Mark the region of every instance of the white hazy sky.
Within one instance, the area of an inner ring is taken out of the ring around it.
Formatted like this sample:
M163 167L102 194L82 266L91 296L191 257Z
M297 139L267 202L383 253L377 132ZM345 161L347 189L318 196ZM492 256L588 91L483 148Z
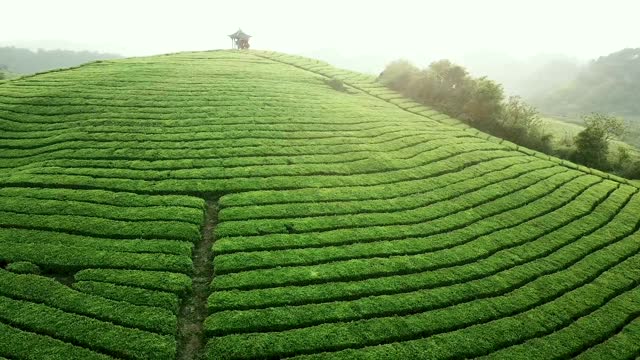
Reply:
M559 53L586 59L608 54L626 47L640 47L640 0L465 0L412 1L340 0L293 1L285 0L165 0L0 0L2 15L0 22L0 44L30 47L84 49L118 53L129 56L147 55L188 50L202 50L230 47L228 35L240 27L253 36L251 47L325 57L394 59L402 56L413 60L424 59L454 58L477 52L497 52L519 57L525 57L543 53Z

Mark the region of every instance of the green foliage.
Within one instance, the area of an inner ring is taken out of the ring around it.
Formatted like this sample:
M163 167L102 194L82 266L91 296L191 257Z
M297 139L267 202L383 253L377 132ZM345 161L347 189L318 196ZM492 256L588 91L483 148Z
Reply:
M149 240L133 239L134 240L123 239L99 238L61 233L54 231L46 231L30 229L8 229L0 228L0 243L26 244L41 243L45 243L52 248L64 247L78 251L83 249L89 251L105 251L125 253L154 253L190 256L193 244L187 242L167 240Z
M623 176L630 179L640 179L640 160L636 160L636 161L628 163L625 164L620 167L622 170L622 176Z
M119 301L124 301L136 305L149 306L168 309L177 315L179 304L179 299L177 295L171 293L140 288L129 286L118 285L104 282L90 281L79 281L73 283L73 288L85 293Z
M460 116L465 115L465 106L474 99L475 84L470 79L466 70L460 66L453 64L447 60L443 60L432 63L427 69L422 71L417 78L409 84L416 89L411 92L415 94L417 98L428 104L432 104L436 107L453 116Z
M105 299L101 297L85 294L74 290L52 279L33 275L16 275L0 270L0 281L4 284L0 288L0 294L17 299L43 304L63 310L122 325L163 334L175 334L176 328L176 319L171 312L163 309L141 306Z
M583 254L589 254L589 249L574 245L570 245L570 247L565 250L554 255L557 260L550 258L541 260L542 263L549 262L544 266L530 264L531 266L539 271L547 272L549 274L553 274L553 276L547 276L539 277L530 272L525 269L513 268L514 271L524 271L523 275L527 278L535 284L534 289L541 285L540 289L555 283L551 288L560 290L564 287L570 287L574 286L562 280L565 277L570 275L567 272L551 270L557 266L561 266L560 269L564 266L572 266L577 261L579 261L578 267L594 272L598 274L607 269L606 261L605 263L600 262L597 257L589 257L583 261L580 261L585 255ZM637 240L633 237L624 238L625 234L628 234L633 231L633 220L632 223L628 225L624 231L617 235L616 239L625 239L625 241L618 244L600 255L610 259L610 261L621 261L616 259L624 260L626 255L625 254L633 255L638 247L638 245L633 243ZM406 322L413 316L409 315L406 320L395 317L372 318L371 320L363 320L360 324L348 323L349 322L338 323L334 326L328 325L323 325L319 327L311 328L306 329L323 332L324 330L331 331L338 331L343 326L356 326L361 330L357 333L360 334L368 327L367 322L371 323L372 327L377 322L388 322L388 326L397 321L405 324L406 326L394 327L394 329L404 329L410 323ZM460 310L466 314L463 318L478 316L488 316L482 311L472 311L468 308L463 310L467 305L472 306L471 303L466 303L464 299L460 299L461 293L452 289L449 293L442 298L434 294L425 298L426 299L419 302L422 303L428 299L428 301L440 301L437 299L442 299L444 304L450 304L453 302L461 301L463 303ZM261 337L266 341L289 341L289 346L292 346L292 342L296 341L295 339L302 335L305 330L292 330L287 332L277 333L272 336L265 334ZM597 248L599 242L607 238L608 238L608 229L603 229L602 231L598 231L588 238L592 245ZM220 347L225 347L225 343L234 344L235 341L239 341L242 337L241 335L233 335L221 338L215 343ZM626 275L626 269L630 269L634 267L638 260L637 255L632 262L628 263L624 268L620 268L615 274L623 279ZM251 349L256 349L260 348L260 344L255 343L257 337L252 337L252 343L242 343L246 346L243 351L247 352ZM360 309L360 311L384 311L384 309L372 303L370 305ZM633 219L634 217L633 213L637 210L637 201L634 205L635 209L630 209L624 213L627 219ZM443 326L434 324L442 324L435 319L433 321L411 322L417 326L422 326L420 324L433 324L436 326ZM282 353L282 356L290 351L305 351L300 348L286 349L277 347ZM344 336L348 336L345 332L341 336L334 338L330 338L331 343L335 345L335 341L344 341L339 339L345 339ZM607 289L609 285L607 285L611 279L603 279L598 283L605 289ZM504 286L509 286L510 281L503 277L499 282ZM388 296L388 301L385 301L385 306L389 306L393 304L393 298ZM421 313L416 317L428 316L435 313L432 311L430 312ZM478 282L477 286L490 292L490 289ZM367 336L379 336L386 337L381 332L376 335L372 333L368 333ZM450 308L446 308L447 312L441 312L443 316L447 316L447 313L453 309ZM314 313L307 307L306 312L307 316ZM581 249L579 253L573 252L570 248L574 246L576 250ZM565 244L573 244L573 241L567 238ZM586 280L590 276L588 272L582 275ZM500 297L490 298L495 300L500 301L505 298ZM504 307L497 306L492 309L502 309L499 311L504 311ZM522 295L523 300L529 298L524 292ZM578 226L576 236L580 236L580 231ZM627 221L620 217L621 224ZM337 316L339 316L340 312L331 312ZM507 322L509 318L505 318L500 322ZM538 296L547 292L537 292ZM272 309L264 312L266 314L272 312ZM314 339L323 339L323 336L319 336ZM212 345L211 350L215 351L216 347ZM585 280L574 279L571 281L583 281ZM446 300L447 296L451 296L451 300ZM257 312L253 315L258 316L260 312ZM554 237L550 235L549 240L553 239ZM232 351L228 347L225 351ZM239 320L238 325L242 323L242 320ZM546 248L543 244L541 250ZM395 310L390 312L395 315ZM397 336L397 333L389 336ZM533 301L533 299L529 299L526 301ZM397 330L400 332L404 332L404 330ZM618 251L623 251L623 253L618 253ZM551 268L546 268L546 266L551 266ZM384 300L384 296L379 299ZM627 281L625 283L627 284L631 281ZM519 292L525 289L522 289L517 291ZM400 301L398 305L403 304ZM508 304L503 302L504 306ZM579 255L581 251L583 255ZM597 266L593 266L596 264L600 264ZM300 311L304 311L301 307ZM263 340L259 338L259 342ZM348 342L352 340L344 340ZM311 347L315 345L307 345ZM584 288L589 290L589 287ZM413 294L409 295L407 296L413 296ZM419 295L416 292L415 295ZM492 296L496 295L492 293ZM231 324L227 324L229 327ZM317 340L321 342L323 340ZM302 346L302 343L298 343ZM352 357L355 354L351 354ZM239 351L240 347L237 348ZM546 283L547 285L542 285Z
M572 141L566 136L565 142L556 148L552 147L552 135L545 131L537 110L517 97L511 97L505 101L502 86L484 77L475 79L469 76L465 69L446 60L431 63L428 68L421 70L406 61L398 61L390 63L378 80L387 86L404 94L419 102L436 108L453 117L458 117L474 127L498 137L547 154L551 154L575 161L588 166L606 170L613 170L617 173L629 177L635 176L635 171L632 165L611 164L608 159L608 141L614 137L622 138L622 121L604 115L594 114L585 118L588 128ZM573 142L577 149L573 150Z
M6 268L8 271L19 274L38 274L41 272L40 268L36 265L30 262L22 261L14 262L7 265Z
M189 256L166 254L140 253L132 253L91 249L87 248L78 248L47 244L22 243L0 242L0 259L8 262L27 261L37 264L45 271L66 273L90 267L117 268L129 269L133 268L149 270L167 270L190 274L194 270ZM48 255L43 257L43 253Z
M574 141L576 146L576 159L580 162L586 165L602 169L609 169L608 154L610 141L614 138L622 136L624 132L624 122L620 119L612 116L596 113L584 117L585 129L576 136Z
M40 335L29 331L20 330L11 326L0 323L0 341L2 353L13 358L34 358L76 360L112 360L113 358L107 355L92 351L88 349L44 335Z
M416 203L425 205L467 193L487 185L494 181L503 180L521 175L522 169L535 170L550 166L547 162L521 158L498 158L465 168L455 173L449 173L407 183L402 187L389 188L385 186L366 187L337 188L321 192L300 190L276 192L260 192L231 194L220 199L219 221L224 222L238 220L287 218L292 211L310 216L318 216L374 213L384 204L386 208L396 211L414 209Z
M628 164L631 159L631 155L628 149L624 147L618 147L615 162L615 166L618 168L624 168Z
M423 252L441 250L475 240L478 235L499 230L506 224L514 226L525 219L532 219L536 214L552 211L573 199L568 191L580 192L598 181L595 177L575 178L577 174L561 173L554 176L543 176L534 184L527 183L518 191L480 206L474 207L472 211L463 211L439 218L435 221L405 226L372 227L357 231L347 229L323 233L319 236L305 234L285 236L281 234L277 236L264 236L265 243L261 244L263 249L275 248L282 249L286 243L288 252L272 255L296 258L301 252L291 250L310 246L304 243L314 238L316 245L349 245L408 239L419 241L431 237L435 246L405 244L405 241L370 245L374 248L368 251L365 246L351 246L360 252L379 251L375 246L394 245L401 247L407 246L415 251L407 250L408 255L372 260L365 256L361 256L368 260L356 259L333 262L323 265L327 261L317 261L321 265L310 265L302 271L294 267L270 268L252 271L236 272L215 278L212 284L216 290L241 288L245 289L288 284L309 284L329 280L338 281L357 280L366 274L391 275L417 269L427 270L431 264L431 259L422 255ZM559 188L565 185L567 189L555 191L556 199L541 198L546 184ZM235 237L227 239L242 243L250 250L253 246L249 238ZM519 196L525 201L530 202L531 206L520 208L513 198ZM321 255L325 252L336 252L342 249L324 249L316 251ZM315 264L312 257L317 252L307 249L311 264ZM485 217L478 215L484 210ZM257 254L243 254L250 257Z
M35 228L50 230L61 230L86 235L103 235L115 238L137 238L177 240L196 242L200 237L199 226L176 221L138 221L132 222L87 216L92 214L88 213L84 216L48 214L34 214L17 213L6 211L0 211L0 224L8 227L16 223L28 224ZM48 201L42 201L43 205Z
M383 295L336 303L308 304L293 308L285 307L260 310L232 311L217 313L211 317L207 323L209 331L216 334L238 332L251 332L257 329L266 330L281 330L314 324L313 314L324 319L328 317L334 321L348 321L362 316L375 317L387 314L401 314L422 308L431 309L435 305L429 303L443 298L438 294L447 292L454 288L458 291L459 301L463 301L464 288L471 288L465 295L470 296L478 295L477 288L483 288L492 293L501 288L507 291L515 282L534 279L539 276L541 270L551 264L550 259L545 257L536 259L545 248L568 244L585 231L582 226L594 227L607 217L601 217L597 224L589 225L580 219L602 198L600 191L613 189L616 184L608 183L594 188L582 195L573 203L578 212L554 212L536 219L528 224L527 231L508 229L486 236L483 240L489 245L479 245L480 241L466 250L468 255L479 256L481 251L495 251L501 248L500 243L504 245L525 244L518 252L519 256L525 257L517 260L508 253L496 251L500 255L491 261L474 261L455 268L449 266L457 261L462 262L462 251L454 255L454 251L431 253L423 256L432 256L449 265L418 274L422 277L422 282L428 281L432 283L451 281L457 284L448 289L442 288L438 290L420 290L393 296ZM459 283L464 272L468 276L488 276L477 281ZM566 229L562 234L550 235L555 229L575 221L574 228ZM544 241L544 246L539 244L535 246L529 241L535 238ZM498 269L509 269L496 276L489 276ZM335 296L336 291L327 290L329 296ZM455 255L456 260L441 258ZM326 315L333 310L335 315ZM513 275L513 281L506 280ZM589 219L596 220L596 216Z
M174 359L176 344L172 336L162 335L125 327L79 315L68 313L47 305L16 300L0 295L0 319L4 323L8 323L22 329L36 333L41 333L89 348L100 349L115 356L136 359Z
M558 169L550 169L544 168L539 172L533 172L539 168L532 164L530 170L532 174L528 175L515 169L511 172L506 172L502 178L495 176L487 176L493 181L480 189L482 181L478 180L475 184L467 182L465 192L451 193L446 189L423 195L415 195L400 208L389 207L395 214L382 214L378 212L350 214L348 223L341 218L328 216L324 218L325 222L320 223L309 219L297 221L290 219L260 219L240 221L227 221L216 229L219 237L228 237L240 235L250 235L254 229L263 229L262 233L283 233L284 231L273 231L286 224L296 229L296 234L312 233L322 230L350 229L368 226L399 225L415 225L424 221L438 219L446 215L466 210L475 206L482 205L501 196L506 189L512 192L520 189L520 186L531 186L540 180L538 176L550 177L556 174ZM449 205L446 210L432 210L438 203L446 200ZM272 225L275 229L271 231L266 230L268 225Z
M336 358L351 359L359 356L377 358L401 358L403 354L421 354L429 358L441 358L454 355L464 358L471 358L522 343L537 336L551 334L556 330L568 325L578 318L589 315L601 307L605 310L614 305L613 313L626 314L633 312L622 309L640 299L640 291L636 290L634 281L626 277L626 272L631 271L640 264L640 257L636 256L625 262L639 247L629 244L638 238L629 238L610 250L569 266L573 271L581 270L576 275L562 271L538 278L505 296L493 296L469 302L457 303L457 293L451 292L444 296L451 305L440 309L401 316L394 315L349 322L329 323L317 326L272 333L241 334L218 337L209 342L208 349L211 359L225 356L241 359L261 357L285 357L303 353L317 353L309 358ZM579 350L599 341L581 337L574 346ZM364 344L369 346L338 353L321 351L325 349L339 350ZM615 324L624 323L625 316L620 316ZM594 286L583 286L594 278ZM484 338L488 341L468 341L472 339ZM613 253L613 249L620 250L621 254Z
M398 61L391 63L379 77L379 81L391 88L404 94L419 102L436 108L451 116L456 117L481 130L524 146L548 153L552 151L550 146L551 136L543 131L537 112L533 107L524 103L521 99L513 97L504 102L504 92L501 85L485 77L477 78L470 77L466 69L447 60L432 63L427 69L420 70L406 61Z
M502 86L484 77L476 80L471 88L469 100L463 105L463 118L472 123L479 122L481 127L489 127L488 123L499 119L501 109L501 103L504 97Z
M496 128L495 132L499 136L532 149L540 151L544 153L550 153L554 151L551 144L552 135L545 132L542 120L539 115L538 111L533 107L525 103L518 97L510 97L503 105L499 124Z
M94 204L102 204L120 207L120 211L141 211L141 208L146 208L153 211L160 210L165 207L174 212L186 210L181 208L194 208L203 211L204 207L204 200L193 196L183 196L165 195L159 196L139 195L131 193L115 192L100 190L86 190L80 191L62 188L58 189L36 188L2 188L0 191L0 196L5 197L16 197L21 198L25 201L34 201L23 198L35 199L67 201L70 204L77 204L77 202L84 202L89 205ZM197 218L201 218L201 213L194 215ZM113 210L115 209L107 207L107 209Z
M34 215L57 215L80 216L117 220L141 221L144 226L144 221L155 221L155 227L167 234L171 232L162 228L163 222L174 221L193 225L192 233L199 238L198 226L202 223L203 213L202 209L167 206L131 207L89 203L85 201L75 201L71 199L58 200L40 199L33 202L31 197L14 196L8 197L0 197L0 209L17 213L26 213ZM180 228L183 224L172 224L170 228ZM105 233L107 232L107 223L100 226ZM180 235L175 234L171 239L180 239ZM146 237L141 230L138 236ZM160 234L153 234L157 238L161 238ZM95 220L85 219L87 223ZM76 230L84 229L76 226ZM134 228L132 223L128 228Z
M379 77L379 81L391 88L419 101L430 104L450 114L460 115L464 104L468 101L470 80L465 69L446 60L431 63L428 68L421 70L405 60L399 60L389 64Z
M342 81L338 79L334 78L329 78L331 79L325 79L326 84L330 86L332 88L337 91L346 92L347 90Z
M420 71L417 67L406 60L398 60L388 64L379 77L379 81L392 89L405 93L408 91L410 85L414 78Z
M94 269L86 269L75 274L75 281L97 281L137 287L146 289L170 292L181 295L184 295L191 291L191 280L187 275L168 272L160 272L133 270Z
M479 278L481 274L488 275L538 259L544 258L545 254L572 242L574 238L579 238L607 224L612 215L619 211L619 206L635 194L631 187L618 189L594 211L582 218L577 218L575 222L560 231L550 232L536 241L509 251L500 251L498 256L489 259L467 264L462 267L444 268L434 270L413 272L385 277L374 277L356 281L323 283L305 286L286 286L240 291L236 290L216 291L210 295L209 306L212 312L228 310L260 309L287 305L291 306L298 305L325 303L392 294L409 293L423 289L431 289L443 284L459 284ZM518 227L486 236L487 241L494 241L496 236L504 239L503 233L517 231ZM522 239L537 233L527 234L521 231L514 239ZM582 197L581 201L589 201L594 198ZM480 271L468 271L469 267ZM589 211L588 207L583 211Z
M628 118L626 124L626 131L623 140L627 143L637 148L640 148L640 118L635 117L633 118Z

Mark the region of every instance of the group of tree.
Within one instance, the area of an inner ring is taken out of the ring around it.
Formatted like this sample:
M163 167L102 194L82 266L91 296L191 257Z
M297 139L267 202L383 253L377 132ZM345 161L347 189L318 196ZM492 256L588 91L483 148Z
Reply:
M618 160L612 161L609 151L611 139L622 136L625 126L622 120L612 116L595 113L585 117L585 129L573 139L574 145L571 149L561 151L553 147L551 134L545 132L542 120L536 108L526 103L519 97L506 97L501 85L485 77L473 78L464 67L454 64L447 60L443 60L431 63L428 67L421 69L407 61L401 60L390 63L380 75L379 80L387 86L416 101L432 107L455 118L457 118L478 129L523 146L600 169L615 172L628 177L640 178L640 163L633 163L625 150L619 150Z
M421 69L406 61L401 60L390 63L380 75L379 80L391 88L421 103L428 105L453 117L462 120L479 129L516 143L544 152L551 152L551 136L543 131L542 123L536 109L523 102L519 97L506 97L501 85L485 77L473 78L464 67L454 64L447 60L443 60L431 63L427 68Z
M632 158L627 147L619 146L616 154L610 154L611 142L615 139L620 139L627 130L623 119L614 116L597 113L593 113L582 117L586 128L576 135L574 140L575 146L575 150L570 153L573 161L592 167L607 171L614 172L626 177L636 179L640 178L640 160Z
M121 56L114 54L92 52L86 51L56 50L41 50L34 51L27 49L11 47L0 47L0 63L6 66L9 72L21 74L30 74L60 68L70 67L97 60L120 58Z

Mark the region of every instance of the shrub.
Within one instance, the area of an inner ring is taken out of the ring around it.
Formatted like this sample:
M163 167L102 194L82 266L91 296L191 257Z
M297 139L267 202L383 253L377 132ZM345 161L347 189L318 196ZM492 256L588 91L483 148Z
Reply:
M624 167L623 166L622 175L625 177L631 179L640 179L640 161L636 161Z
M623 135L624 131L624 122L620 119L613 116L598 113L594 113L584 117L585 129L575 136L576 152L576 160L585 165L601 169L607 169L611 167L607 157L609 150L610 141L615 138Z
M406 60L398 60L390 63L380 75L378 79L380 82L392 89L398 91L405 93L413 79L420 71L418 68Z
M329 79L325 79L325 83L337 91L346 92L346 88L341 80L335 78L331 78Z
M520 97L512 96L501 106L499 122L496 125L497 130L493 132L499 136L529 148L549 154L553 152L551 144L552 136L544 132L542 121L536 109L522 101Z
M177 314L179 306L179 299L177 295L172 293L145 289L136 287L119 285L105 282L91 281L79 281L72 284L74 289L89 294L97 295L104 298L127 302L136 305L149 306L163 308L167 309Z
M97 319L119 325L165 334L175 335L176 327L176 318L169 310L145 306L138 306L118 301L111 300L77 291L50 278L36 275L18 275L4 271L0 271L1 295L15 299L43 304L64 311Z
M40 274L41 270L37 265L27 261L17 261L19 262L14 262L7 265L6 270L19 274Z
M159 271L126 270L108 269L85 269L75 274L75 281L93 281L106 282L120 285L138 287L148 289L174 293L179 295L183 295L191 291L192 283L191 279L184 274Z
M116 325L110 322L102 321L85 316L67 312L42 304L16 300L6 297L0 297L0 317L5 321L21 329L34 333L46 334L52 337L81 346L96 349L119 358L138 359L175 359L176 345L174 338L169 335L162 335L133 328Z

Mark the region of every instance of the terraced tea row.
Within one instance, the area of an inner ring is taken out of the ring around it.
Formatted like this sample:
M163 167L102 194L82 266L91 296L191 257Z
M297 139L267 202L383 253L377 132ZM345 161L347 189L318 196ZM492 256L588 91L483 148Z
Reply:
M0 260L3 264L27 261L37 265L45 276L34 274L19 275L0 269L0 321L6 329L0 342L1 354L17 358L29 352L28 347L37 345L32 354L53 354L67 358L105 358L109 357L173 359L176 351L177 314L180 297L189 292L192 268L191 253L194 242L199 241L204 205L202 200L194 197L162 196L143 196L134 194L58 189L6 188L0 190ZM28 342L23 345L13 344L18 338ZM79 281L68 286L77 270L75 277Z
M631 257L637 261L638 243L637 231L640 226L636 215L640 205L634 191L605 193L593 187L590 200L586 193L570 203L577 208L583 207L582 214L566 209L566 220L555 213L525 228L514 228L511 233L497 232L486 238L486 245L477 245L470 250L482 249L500 242L506 243L502 249L492 252L468 263L454 252L447 252L432 259L443 264L416 270L425 279L419 286L430 290L398 291L393 286L408 284L397 277L385 282L374 262L360 271L374 281L360 280L363 293L354 299L355 284L336 277L343 273L347 281L359 273L357 263L350 262L341 269L337 268L321 269L299 268L289 271L293 277L278 293L263 291L257 298L263 310L231 310L214 312L207 322L207 329L213 335L226 335L213 338L209 348L211 357L255 358L288 356L305 353L335 351L344 348L359 348L384 343L391 343L451 332L457 342L462 341L456 330L472 325L477 326L506 317L516 317L543 306L550 308L553 314L555 301L574 289L580 289L618 262ZM222 298L224 306L212 306L218 310L236 299L234 307L251 308L254 304L244 302L239 306L235 304L249 298L237 291ZM275 303L264 304L264 298L282 293L283 302L297 305L265 308ZM322 291L317 284L308 291L296 281L301 277L323 280ZM604 222L594 223L593 214L607 204L614 214L605 214ZM270 274L264 272L252 278L258 284L272 284ZM611 291L606 283L586 286L593 292ZM449 348L438 357L456 356L455 348ZM376 296L372 283L389 289ZM424 348L411 348L414 354L421 354L431 348L425 344ZM618 275L622 277L638 265L633 263ZM344 358L358 357L367 354L351 351ZM402 273L416 262L403 262ZM382 353L392 358L400 357L405 353ZM278 286L283 276L279 274L273 278ZM302 298L307 305L299 305L294 297ZM309 297L314 289L321 299ZM343 288L345 299L335 296ZM478 356L484 353L474 352L462 356ZM505 345L493 344L492 352ZM237 279L228 283L237 289ZM251 332L246 335L228 335L240 332ZM228 275L216 277L216 284ZM609 205L614 196L618 200ZM483 330L492 335L496 331ZM557 295L550 289L559 289ZM216 294L210 300L215 304ZM627 300L627 306L636 300ZM327 280L321 277L329 273ZM435 354L426 352L425 357Z
M0 90L0 358L131 359L212 359L345 358L535 358L569 357L627 359L638 355L640 194L626 180L549 157L481 133L427 107L412 102L378 84L373 77L340 70L311 59L259 51L217 51L98 62L76 68L3 82ZM346 91L336 91L326 83L329 78L342 80Z

